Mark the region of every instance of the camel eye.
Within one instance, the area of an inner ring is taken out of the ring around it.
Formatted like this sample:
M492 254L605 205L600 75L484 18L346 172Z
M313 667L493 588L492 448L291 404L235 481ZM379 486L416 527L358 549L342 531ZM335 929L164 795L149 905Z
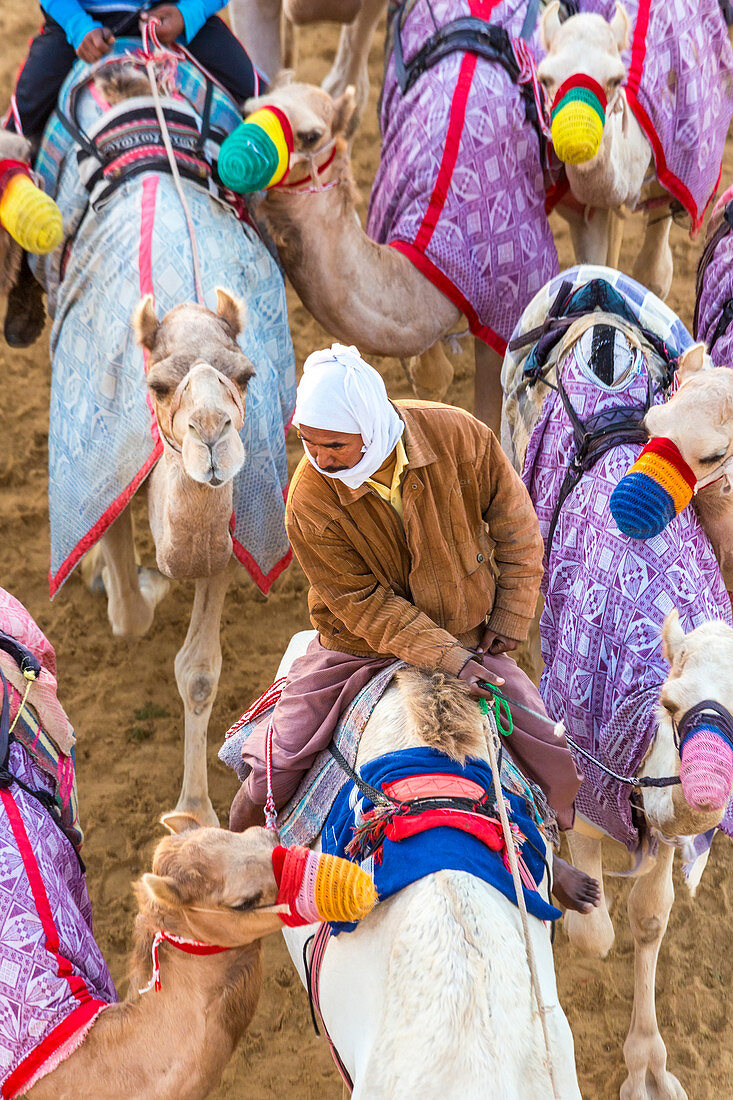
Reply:
M261 891L251 897L243 899L241 902L231 907L233 910L245 912L257 907L262 900L263 895Z
M298 131L298 137L299 141L304 147L308 148L312 147L320 140L323 135L323 131L317 130L312 130L310 131Z
M706 457L699 460L701 464L719 464L724 460L726 456L726 451L722 452L722 453Z

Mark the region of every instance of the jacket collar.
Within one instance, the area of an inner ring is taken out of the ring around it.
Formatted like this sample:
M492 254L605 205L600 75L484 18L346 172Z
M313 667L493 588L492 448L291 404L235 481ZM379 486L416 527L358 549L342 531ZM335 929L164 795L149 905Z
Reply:
M437 456L413 413L412 409L399 402L392 402L406 427L402 437L407 457L404 477L407 471L426 466L438 460ZM367 482L355 489L350 488L337 478L329 478L341 504L349 506L372 489Z

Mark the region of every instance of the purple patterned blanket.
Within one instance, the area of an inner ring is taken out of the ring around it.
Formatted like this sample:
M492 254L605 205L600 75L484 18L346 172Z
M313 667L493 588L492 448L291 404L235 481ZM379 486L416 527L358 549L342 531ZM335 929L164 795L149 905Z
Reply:
M733 186L730 186L717 202L707 229L710 240L703 255L698 273L698 281L695 314L695 339L705 341L715 366L733 366L733 233L728 223L723 221L723 214L727 204L733 200ZM725 232L716 242L712 236L719 225Z
M369 236L398 249L466 315L471 331L501 354L527 300L558 270L557 255L545 211L545 192L538 136L526 118L522 95L500 64L455 52L428 70L403 96L396 78L394 55L388 61L381 104L382 151L380 164L372 190L367 225ZM474 14L505 28L514 37L520 33L528 0L416 0L404 20L402 38L405 60L409 62L440 25ZM539 49L537 31L528 45L536 56Z
M620 445L607 452L580 481L563 506L548 556L544 585L545 604L541 619L542 653L545 665L540 687L549 715L565 722L569 735L607 766L620 773L633 774L641 764L654 734L659 691L669 671L660 649L661 626L667 613L676 607L686 632L712 618L731 623L731 608L712 548L692 508L685 509L658 537L645 541L627 539L617 529L607 505L612 490L638 456L639 445ZM600 383L593 358L600 353L589 328L559 362L558 371L581 420L612 405L644 403L647 390L647 362L620 329L616 332L613 359L605 362ZM570 420L555 389L546 396L527 447L522 474L536 508L545 541L566 470L575 448ZM633 851L640 843L639 822L632 813L629 790L583 759L584 780L575 803L583 816ZM722 828L733 835L733 817L729 806Z
M652 146L659 182L680 201L691 217L693 233L699 229L706 209L718 185L725 141L733 112L733 54L718 0L623 0L632 24L631 44L622 56L628 72L626 99ZM574 7L581 12L595 12L610 20L615 12L616 0L577 0Z

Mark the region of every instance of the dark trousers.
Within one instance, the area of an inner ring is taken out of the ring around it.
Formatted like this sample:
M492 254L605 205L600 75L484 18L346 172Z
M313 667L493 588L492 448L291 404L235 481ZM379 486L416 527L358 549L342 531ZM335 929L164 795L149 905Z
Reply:
M61 86L77 58L76 52L67 40L64 30L56 21L46 15L41 33L32 40L27 58L18 79L15 91L17 108L24 134L34 143L38 142L48 119L55 106ZM254 95L257 88L257 78L252 63L239 41L220 18L214 16L209 18L187 47L195 59L224 85L238 103ZM139 34L139 12L111 11L95 14L95 18L110 29L115 36L129 35L136 38ZM12 114L7 129L16 130Z

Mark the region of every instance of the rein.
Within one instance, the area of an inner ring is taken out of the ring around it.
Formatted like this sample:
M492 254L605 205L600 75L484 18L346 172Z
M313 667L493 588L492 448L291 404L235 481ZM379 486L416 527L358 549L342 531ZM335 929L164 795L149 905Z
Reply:
M301 179L290 182L285 180L273 185L269 190L282 192L293 195L319 194L335 188L342 182L340 176L324 184L319 177L332 165L337 153L336 140L334 136L323 148L312 154L294 153L291 157L289 175L293 165L299 161L308 161L310 165L310 172ZM315 165L315 157L329 150L328 158L320 165ZM310 187L303 186L311 181L315 184Z

